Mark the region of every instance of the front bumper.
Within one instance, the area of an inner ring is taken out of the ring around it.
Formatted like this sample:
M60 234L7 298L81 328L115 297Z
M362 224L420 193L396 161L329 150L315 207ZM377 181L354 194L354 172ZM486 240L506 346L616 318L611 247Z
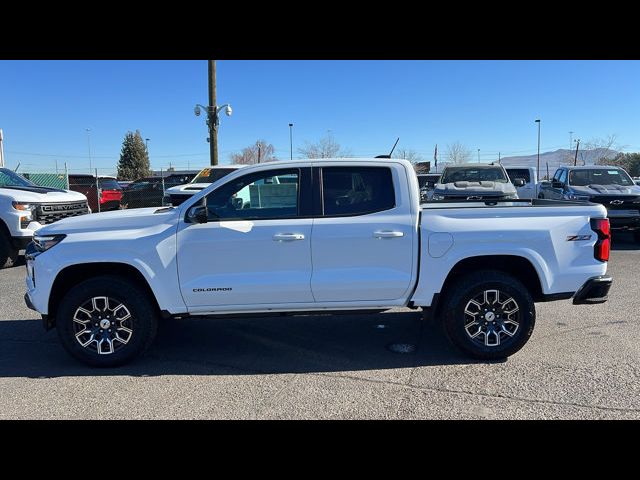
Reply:
M603 303L608 300L608 293L612 284L612 277L604 275L601 276L591 277L578 290L573 297L573 304L577 305L584 304L592 304Z

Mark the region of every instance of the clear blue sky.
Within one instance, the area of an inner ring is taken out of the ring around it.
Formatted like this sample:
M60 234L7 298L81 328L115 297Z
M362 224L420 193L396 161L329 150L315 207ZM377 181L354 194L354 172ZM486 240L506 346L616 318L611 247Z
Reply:
M431 160L435 143L443 154L447 144L458 140L487 162L495 159L499 150L503 156L536 153L537 141L536 118L542 118L542 152L569 147L569 131L583 140L615 134L626 151L640 151L640 61L217 61L218 103L232 103L233 117L222 116L219 134L220 163L229 163L229 154L262 138L275 145L277 157L289 158L289 122L293 122L294 151L306 141L316 141L330 130L337 141L358 157L387 153L399 135L399 148L414 149ZM125 132L138 129L148 141L152 167L199 167L208 164L207 132L203 117L193 116L195 103L207 104L207 61L0 61L0 127L4 130L6 164L12 168L20 161L26 170L52 169L56 160L75 170L88 167L87 127L91 129L93 165L114 172Z

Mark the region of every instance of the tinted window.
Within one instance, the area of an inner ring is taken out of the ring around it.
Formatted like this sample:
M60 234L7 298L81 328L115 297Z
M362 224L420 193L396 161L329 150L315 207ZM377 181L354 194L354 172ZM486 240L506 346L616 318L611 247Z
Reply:
M298 216L299 194L299 170L295 169L281 170L272 170L245 175L222 186L206 197L206 204L210 220L239 220L292 218ZM281 176L287 176L288 183L282 183L277 180Z
M563 169L560 174L559 181L564 184L566 184L567 176L567 171Z
M110 178L100 178L99 181L99 185L101 189L108 190L120 190L121 188L116 179Z
M507 183L507 179L502 168L498 167L492 168L457 167L456 167L447 167L439 183L453 183L461 181L475 182L486 181L490 181Z
M572 170L569 175L569 183L574 186L601 185L610 185L633 186L634 182L630 178L627 173L618 169L612 168L610 169L588 169Z
M511 181L513 182L517 179L521 179L525 181L525 183L531 183L530 169L507 169L507 172Z
M205 168L193 179L192 183L212 183L235 171L235 168Z
M390 209L395 206L395 196L391 170L385 167L324 167L322 171L323 203L324 215L330 216L337 215L359 215L377 212Z

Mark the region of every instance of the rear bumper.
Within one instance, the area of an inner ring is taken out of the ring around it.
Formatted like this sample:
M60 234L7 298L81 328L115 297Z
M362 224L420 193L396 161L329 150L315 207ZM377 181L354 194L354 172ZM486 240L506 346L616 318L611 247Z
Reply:
M580 304L592 304L603 303L608 300L608 293L612 284L612 277L603 275L601 276L593 277L587 280L573 296L573 304L579 305Z

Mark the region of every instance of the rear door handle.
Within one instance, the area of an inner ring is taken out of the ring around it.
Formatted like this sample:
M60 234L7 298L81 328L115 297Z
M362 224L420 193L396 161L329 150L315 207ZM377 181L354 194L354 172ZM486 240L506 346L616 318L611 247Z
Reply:
M281 234L276 234L273 236L273 240L276 241L291 241L302 240L305 238L303 234L291 233L285 233Z
M375 238L396 238L403 237L404 233L400 231L375 231L374 234L373 234Z

